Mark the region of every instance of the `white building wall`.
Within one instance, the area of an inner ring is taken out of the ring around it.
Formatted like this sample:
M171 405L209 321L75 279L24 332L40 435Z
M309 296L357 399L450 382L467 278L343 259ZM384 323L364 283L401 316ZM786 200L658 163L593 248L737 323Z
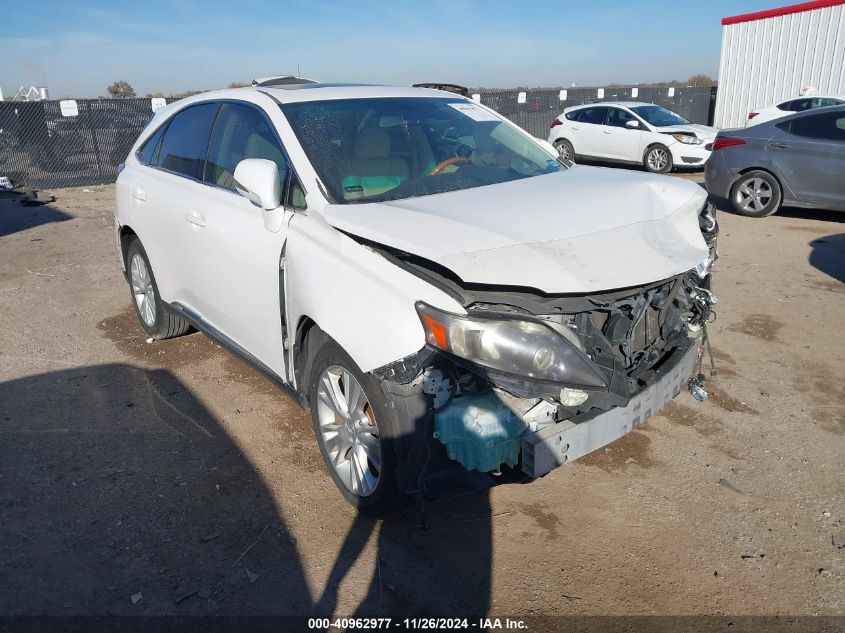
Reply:
M799 94L802 87L813 86L822 94L845 95L845 3L802 12L724 25L714 126L721 128L742 127L750 111L768 106Z

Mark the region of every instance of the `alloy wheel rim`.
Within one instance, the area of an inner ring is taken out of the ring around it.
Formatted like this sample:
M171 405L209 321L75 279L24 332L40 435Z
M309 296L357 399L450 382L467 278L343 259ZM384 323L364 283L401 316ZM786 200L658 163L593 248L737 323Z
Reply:
M317 414L320 438L332 469L348 490L357 496L364 497L371 495L377 488L382 472L382 459L379 429L371 406L361 385L347 369L337 365L326 367L319 377L317 387Z
M773 196L773 191L768 182L761 178L751 178L741 183L737 189L736 198L736 202L741 210L753 212L762 212L769 204Z
M155 293L149 271L142 257L136 252L131 259L130 268L130 276L133 295L139 315L146 326L151 327L155 324Z
M565 143L559 143L557 147L559 154L563 159L568 160L570 159L570 153L568 145Z
M654 170L662 170L666 165L668 161L668 157L665 150L659 148L655 148L649 153L648 162L650 167Z

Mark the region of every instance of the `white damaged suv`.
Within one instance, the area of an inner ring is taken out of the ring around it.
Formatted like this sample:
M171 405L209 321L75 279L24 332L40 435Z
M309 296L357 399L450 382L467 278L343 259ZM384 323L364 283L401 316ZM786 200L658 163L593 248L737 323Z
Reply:
M459 96L426 89L306 83L202 93L159 109L131 151L117 181L115 225L123 265L141 325L152 338L182 335L193 325L288 389L311 411L317 442L330 474L347 501L381 514L411 498L425 499L459 487L476 487L512 476L537 477L625 435L674 397L687 383L699 359L711 311L710 270L716 255L717 224L703 189L687 181L620 170L567 165L552 148L485 107Z

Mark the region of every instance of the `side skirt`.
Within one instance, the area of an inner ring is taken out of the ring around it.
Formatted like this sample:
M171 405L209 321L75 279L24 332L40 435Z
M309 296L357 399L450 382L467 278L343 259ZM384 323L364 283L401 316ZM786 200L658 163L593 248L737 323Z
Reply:
M231 353L242 359L273 382L285 393L296 400L299 405L306 411L310 410L310 406L305 396L284 380L266 365L244 348L208 323L199 315L179 302L170 304L165 304L166 308L185 319L198 330Z

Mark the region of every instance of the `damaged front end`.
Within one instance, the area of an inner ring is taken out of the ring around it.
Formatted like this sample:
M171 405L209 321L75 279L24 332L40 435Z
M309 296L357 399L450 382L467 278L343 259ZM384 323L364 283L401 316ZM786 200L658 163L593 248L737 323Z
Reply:
M699 224L708 247L708 257L692 269L668 279L611 292L575 296L542 294L523 289L468 288L442 269L406 254L381 250L384 255L449 292L466 306L467 315L448 314L420 302L416 307L426 333L427 346L417 354L373 371L381 379L393 409L398 451L403 452L399 477L402 489L419 492L425 480L457 462L467 470L493 474L509 468L536 477L617 439L646 420L684 387L700 361L707 324L712 318L716 298L710 291L710 271L717 256L718 227L711 204L700 213Z

